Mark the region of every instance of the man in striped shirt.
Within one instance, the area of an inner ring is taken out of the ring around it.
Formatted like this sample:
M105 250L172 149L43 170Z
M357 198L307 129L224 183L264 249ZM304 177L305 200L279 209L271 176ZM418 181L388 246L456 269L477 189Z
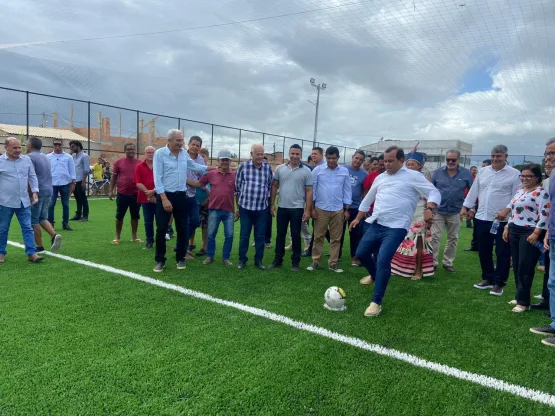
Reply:
M239 208L240 220L239 269L244 269L248 260L247 255L251 231L254 226L255 254L254 263L259 270L264 270L265 268L262 264L267 216L266 214L273 177L272 169L268 163L264 162L264 148L261 144L256 144L251 147L251 160L242 163L237 170L235 181L236 195Z

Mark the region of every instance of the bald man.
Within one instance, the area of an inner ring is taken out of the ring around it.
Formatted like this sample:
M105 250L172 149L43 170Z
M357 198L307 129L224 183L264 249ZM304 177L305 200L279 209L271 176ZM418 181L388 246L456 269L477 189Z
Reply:
M265 269L262 263L264 251L268 203L273 179L273 174L270 165L264 161L264 147L258 143L251 147L251 159L241 164L236 172L235 183L237 205L239 206L240 222L239 269L244 269L248 260L247 254L251 232L254 226L255 254L254 261L255 267L261 270Z
M5 262L8 233L13 215L15 214L21 226L25 248L25 252L29 261L35 263L40 262L43 258L37 255L37 251L34 239L34 233L31 223L31 204L38 203L38 180L31 159L21 154L22 150L20 141L13 137L8 137L5 142L5 154L0 155L0 264ZM31 193L30 199L29 189Z
M151 249L154 244L154 221L156 209L156 194L154 182L153 167L153 162L154 154L156 149L149 145L144 151L145 157L144 161L135 167L134 182L138 190L137 201L142 207L146 239L146 243L143 249Z

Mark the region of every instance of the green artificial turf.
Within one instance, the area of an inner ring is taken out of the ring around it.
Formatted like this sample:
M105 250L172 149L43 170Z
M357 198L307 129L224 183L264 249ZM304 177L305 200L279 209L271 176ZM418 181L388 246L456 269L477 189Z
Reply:
M92 268L49 257L41 264L28 264L21 249L9 246L5 264L0 266L0 414L410 414L555 414L555 409L413 366L222 306ZM188 262L187 270L177 271L171 259L163 273L152 272L154 254L131 242L127 219L120 246L112 245L115 202L103 200L91 201L90 222L71 224L76 231L64 233L63 254L142 274L223 298L254 306L447 365L555 394L553 367L555 350L540 344L541 337L528 332L529 327L548 323L542 312L514 314L507 303L514 295L514 280L511 275L504 297L496 298L471 286L481 278L477 254L462 251L468 244L472 231L462 227L455 275L439 270L435 276L416 282L393 276L384 301L382 316L372 319L363 317L372 290L357 283L365 270L351 267L347 261L348 245L344 248L343 275L323 269L312 273L304 270L310 260L304 259L301 273L291 273L289 259L281 270L260 272L250 265L245 271L219 264L222 243L219 239L215 264L204 266L200 260ZM322 309L324 290L334 284L346 289L349 309L341 314ZM10 232L10 240L22 241L16 221ZM541 293L541 274L537 275L533 293ZM230 260L237 264L237 237ZM272 248L264 254L267 265L273 258Z

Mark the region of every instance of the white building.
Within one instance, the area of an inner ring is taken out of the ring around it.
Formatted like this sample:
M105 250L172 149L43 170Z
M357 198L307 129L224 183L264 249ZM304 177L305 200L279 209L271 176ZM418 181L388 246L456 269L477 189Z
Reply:
M461 154L460 164L466 167L471 166L472 148L472 144L458 140L422 140L418 146L418 151L427 154L425 170L433 169L445 165L445 158L447 150L458 150ZM405 153L410 152L419 141L417 140L386 140L380 141L364 146L360 149L371 155L377 155L381 154L389 147L394 145L403 149Z

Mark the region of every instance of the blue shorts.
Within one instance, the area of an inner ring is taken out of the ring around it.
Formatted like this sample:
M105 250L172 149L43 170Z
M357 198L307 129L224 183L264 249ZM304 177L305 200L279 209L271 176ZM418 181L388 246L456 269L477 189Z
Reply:
M31 205L31 225L38 225L44 221L48 221L48 213L51 202L53 197L51 196L39 196L37 204Z

